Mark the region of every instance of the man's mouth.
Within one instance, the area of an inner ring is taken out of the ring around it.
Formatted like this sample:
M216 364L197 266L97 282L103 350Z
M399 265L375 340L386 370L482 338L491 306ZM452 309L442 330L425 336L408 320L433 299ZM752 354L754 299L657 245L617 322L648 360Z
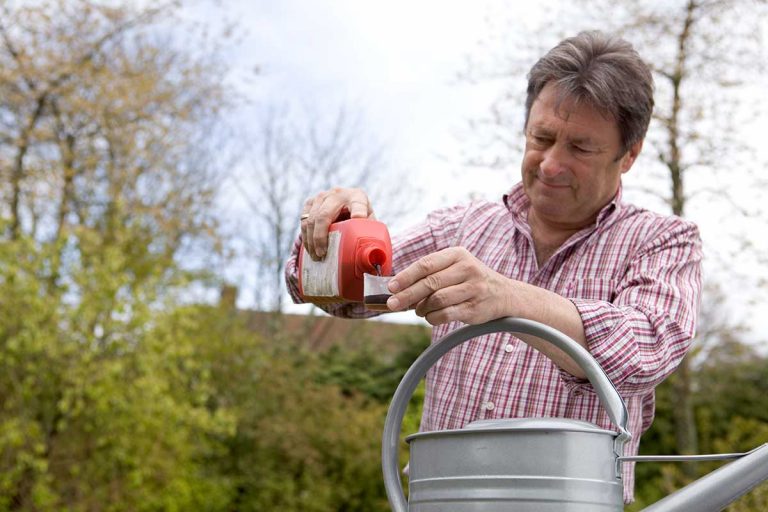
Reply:
M570 188L569 183L565 182L552 181L548 180L544 180L537 176L537 180L545 186L550 188L561 189L566 188Z

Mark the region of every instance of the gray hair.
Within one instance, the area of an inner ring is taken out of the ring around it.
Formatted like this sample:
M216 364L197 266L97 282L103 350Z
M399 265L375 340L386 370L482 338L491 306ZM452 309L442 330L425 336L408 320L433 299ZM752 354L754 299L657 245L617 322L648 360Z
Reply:
M566 99L579 103L583 102L597 109L617 123L621 139L621 156L634 144L645 137L650 121L654 104L653 95L653 78L649 68L629 42L617 37L598 31L587 31L562 41L536 62L529 72L526 103L525 121L526 127L533 103L546 85L552 82L556 89L558 106Z

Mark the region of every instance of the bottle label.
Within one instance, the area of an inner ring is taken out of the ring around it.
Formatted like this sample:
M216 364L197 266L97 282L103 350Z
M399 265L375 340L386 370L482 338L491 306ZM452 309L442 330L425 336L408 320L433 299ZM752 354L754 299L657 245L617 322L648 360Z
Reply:
M320 261L316 261L312 260L305 248L302 247L302 282L303 294L305 297L322 297L337 298L340 296L339 285L339 254L341 238L341 233L336 231L329 232L327 255Z

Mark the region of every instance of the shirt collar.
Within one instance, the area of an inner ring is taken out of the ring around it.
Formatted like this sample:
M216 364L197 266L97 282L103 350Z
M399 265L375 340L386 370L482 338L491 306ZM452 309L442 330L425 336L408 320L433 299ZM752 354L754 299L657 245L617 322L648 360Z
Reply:
M527 224L527 212L530 206L530 202L527 195L524 190L522 182L518 182L507 194L503 195L503 201L510 213L520 220ZM596 220L595 227L599 226L610 218L611 214L620 210L623 203L621 202L623 185L620 183L617 192L611 201L602 208L598 213Z
M527 211L530 206L530 202L527 195L524 190L522 182L518 182L507 194L503 194L503 201L509 211L515 216L524 218Z
M596 226L600 226L601 224L610 220L610 218L616 218L617 216L611 214L620 211L622 204L622 194L623 186L620 181L617 192L610 202L603 207L598 214L596 221Z

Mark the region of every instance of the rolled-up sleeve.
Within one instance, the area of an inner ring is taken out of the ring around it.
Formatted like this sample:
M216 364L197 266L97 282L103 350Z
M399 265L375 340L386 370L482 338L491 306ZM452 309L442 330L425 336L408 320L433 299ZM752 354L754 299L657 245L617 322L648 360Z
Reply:
M677 219L672 224L659 229L632 257L624 275L616 281L612 300L596 300L579 296L569 297L581 315L589 350L623 396L646 394L656 386L676 368L687 352L694 336L701 293L701 266L702 254L700 237L696 225Z

